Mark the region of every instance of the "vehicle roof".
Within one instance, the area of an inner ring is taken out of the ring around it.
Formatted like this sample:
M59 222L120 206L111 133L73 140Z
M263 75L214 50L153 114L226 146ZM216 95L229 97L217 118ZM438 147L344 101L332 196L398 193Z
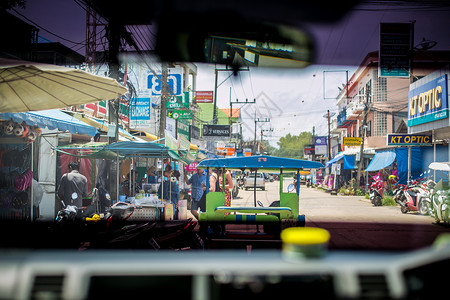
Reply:
M198 168L209 168L214 167L218 168L235 169L243 170L247 169L280 170L280 169L294 171L302 169L323 168L324 166L319 162L287 158L269 156L265 155L259 155L261 156L237 157L233 158L211 159L201 161L197 167Z

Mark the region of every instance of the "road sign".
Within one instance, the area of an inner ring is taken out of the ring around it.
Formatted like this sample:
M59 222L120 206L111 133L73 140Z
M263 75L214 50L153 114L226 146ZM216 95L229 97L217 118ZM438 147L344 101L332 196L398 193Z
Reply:
M167 111L167 115L169 118L178 119L192 119L192 115L191 111L187 110L169 110Z
M169 97L166 103L166 108L168 109L172 109L189 108L189 92L184 92L182 96L173 96Z

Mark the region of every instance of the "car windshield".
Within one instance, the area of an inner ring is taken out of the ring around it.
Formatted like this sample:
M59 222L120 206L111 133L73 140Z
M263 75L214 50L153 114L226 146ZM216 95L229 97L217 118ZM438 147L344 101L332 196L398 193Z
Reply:
M233 1L210 4L203 1L149 1L150 12L137 0L127 2L92 0L66 1L15 1L2 7L1 77L7 73L14 85L0 81L0 217L5 224L13 223L1 242L3 247L48 248L114 248L189 249L222 248L207 233L223 230L216 236L222 238L228 232L222 225L201 231L201 222L218 215L225 220L259 216L285 224L327 229L331 236L329 247L333 249L382 250L406 251L430 246L439 234L449 232L450 204L447 192L449 173L445 166L430 168L432 162L450 162L449 138L450 134L448 89L450 54L450 6L448 1L354 1L305 5L288 1L268 1L244 3ZM14 61L26 61L77 69L76 80L69 80L59 68L55 73L49 68ZM37 80L29 86L24 78L37 72L53 79L54 85ZM263 245L281 249L280 232L268 226L272 239ZM112 226L109 218L137 226L133 232L126 231L123 226ZM240 166L220 164L221 160L247 158ZM292 161L316 162L320 165L285 167ZM290 159L264 169L272 157ZM136 233L156 232L143 243ZM103 236L111 227L126 235ZM247 179L255 177L255 170L263 185ZM47 99L41 102L41 93L44 89ZM11 26L19 31L11 35Z

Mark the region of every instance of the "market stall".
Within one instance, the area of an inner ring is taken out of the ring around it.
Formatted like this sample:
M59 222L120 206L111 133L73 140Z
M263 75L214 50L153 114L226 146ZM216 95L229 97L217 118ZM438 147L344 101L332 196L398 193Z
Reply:
M118 199L121 203L128 203L136 207L131 219L137 219L141 220L150 218L162 220L169 220L173 218L176 208L171 198L173 193L167 193L167 188L172 189L172 185L177 184L173 178L168 178L167 184L160 184L164 179L163 173L168 169L172 170L183 169L177 167L177 163L182 159L175 150L171 150L167 146L155 142L151 143L147 142L130 142L120 142L107 145L103 149L113 152L117 154L117 165L121 159L123 163L120 169L116 169L116 182L117 182L115 195L119 195ZM185 203L180 201L178 218L186 218L186 207ZM150 179L147 172L150 168L154 168L156 178ZM127 181L128 195L125 194L123 187L118 183L123 183ZM130 174L125 180L124 173ZM157 194L159 188L160 195Z

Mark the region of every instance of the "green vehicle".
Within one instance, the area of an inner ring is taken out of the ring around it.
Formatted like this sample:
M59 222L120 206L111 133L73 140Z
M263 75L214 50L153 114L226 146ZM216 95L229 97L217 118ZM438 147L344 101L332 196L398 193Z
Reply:
M255 172L261 171L280 172L280 178L279 199L272 202L269 207L264 207L256 197L256 189L254 189L254 206L224 206L225 196L225 192L209 192L206 197L206 212L199 212L199 221L201 225L220 224L223 232L225 226L231 224L264 224L264 230L270 228L271 233L279 233L283 228L295 226L305 226L305 216L299 212L299 192L300 188L299 179L296 188L292 183L288 188L288 192L283 192L283 172L297 172L297 178L299 178L301 170L306 169L319 168L323 168L322 164L318 162L295 159L266 156L257 156L203 160L196 168L206 169L208 176L210 168L221 168L224 170L237 170ZM252 177L255 181L257 177ZM206 181L208 186L209 180Z

